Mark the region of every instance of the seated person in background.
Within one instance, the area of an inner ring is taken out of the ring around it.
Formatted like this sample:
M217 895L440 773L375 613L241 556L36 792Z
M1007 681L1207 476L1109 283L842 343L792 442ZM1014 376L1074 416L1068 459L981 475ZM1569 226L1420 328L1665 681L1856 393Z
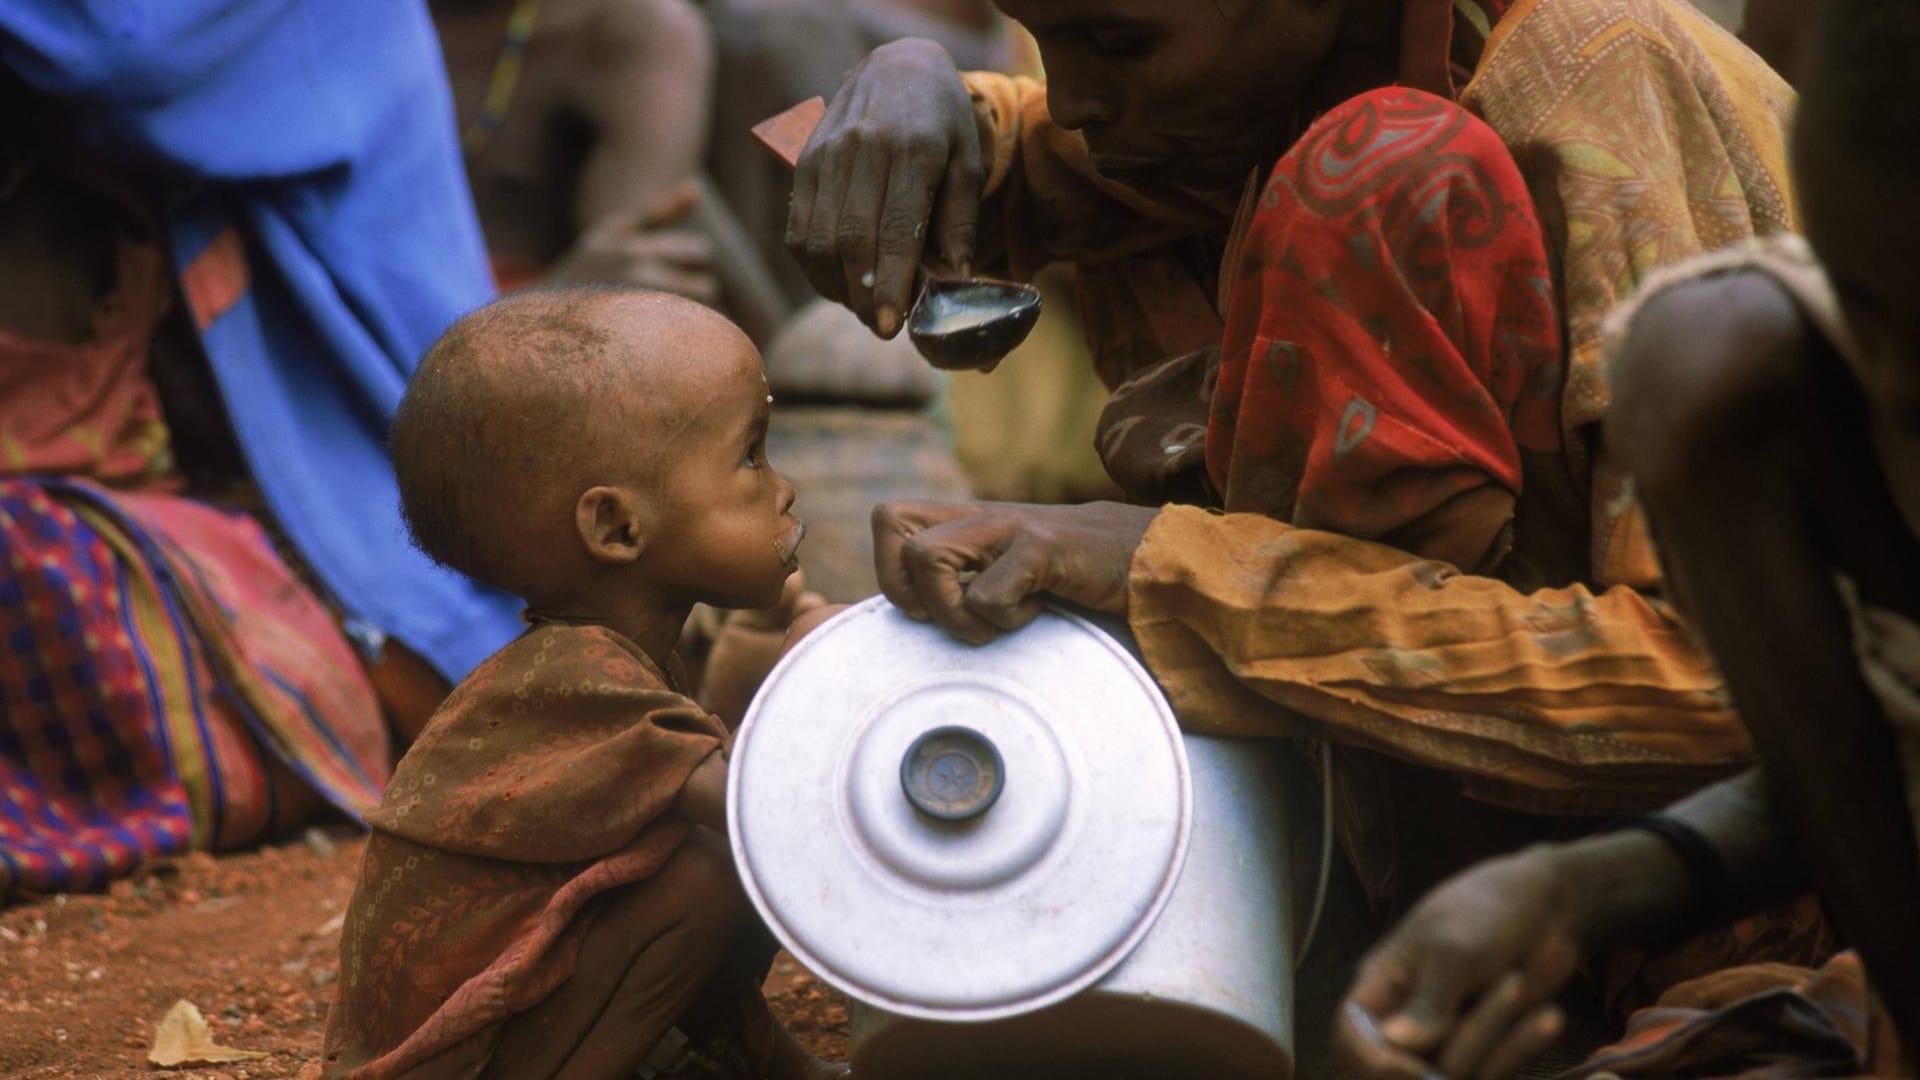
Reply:
M500 287L512 290L539 281L628 283L667 290L710 304L722 299L711 237L677 224L698 200L691 181L706 151L715 56L705 16L690 0L436 0L430 5L451 81L467 171Z
M799 97L830 91L842 72L876 43L942 26L940 20L891 3L850 5L832 0L702 5L689 0L432 0L431 10L447 64L470 182L501 289L540 283L626 283L673 292L723 310L763 345L796 303L811 297L780 247L785 217L783 170L751 138L748 127ZM711 141L729 146L730 172L780 177L780 201L758 219L760 236L737 220L728 200L704 176ZM722 126L716 127L716 36L730 48ZM941 37L985 36L955 25Z
M186 466L194 446L231 458L212 471L189 467L199 491L244 479L245 499L297 560L303 583L327 605L367 666L375 690L399 734L410 738L452 684L521 629L516 602L440 568L407 544L384 440L394 407L420 354L454 319L492 297L481 235L461 172L445 77L423 0L329 0L324 9L278 0L178 0L130 5L114 0L0 4L0 70L77 117L59 129L120 179L135 182L154 219L150 239L176 299L179 348L156 353L155 380L166 393L170 371L198 412L189 416L170 393L174 448ZM179 778L213 793L194 807L197 831L219 831L226 782L189 754L177 760ZM186 699L209 685L190 673L160 681L158 703L185 717ZM68 699L62 718L78 734L101 722ZM101 754L84 738L68 746L89 768ZM361 780L371 805L387 763ZM0 102L0 127L23 115ZM103 591L93 589L80 602L104 608ZM242 632L238 641L257 648L267 636ZM137 736L169 753L158 732ZM289 595L272 588L249 603Z
M771 1016L757 990L772 952L741 892L725 842L726 728L686 696L673 644L696 601L731 608L773 606L793 571L803 525L789 513L795 494L763 455L770 400L755 348L725 319L683 299L631 290L534 291L493 304L459 322L425 357L395 420L391 444L407 518L420 545L438 560L524 598L531 628L461 683L400 763L379 809L342 938L342 977L326 1035L326 1076L624 1076L645 1065L673 1076L676 1047L721 1063L723 1075L794 1077L844 1074L808 1054Z
M160 222L134 170L110 167L70 139L79 124L73 111L12 81L0 66L0 640L0 903L20 889L49 893L98 888L146 861L188 850L230 850L279 835L331 807L351 816L375 803L393 761L376 691L319 589L278 554L257 516L188 497L187 446L206 433L163 413L157 345L191 350L191 331L155 338L174 301Z
M1815 971L1772 965L1726 970L1675 988L1576 1075L1663 1076L1909 1075L1920 1036L1920 625L1920 297L1910 263L1920 239L1913 189L1920 171L1920 6L1889 0L1827 0L1808 53L1793 150L1808 239L1778 238L1707 256L1657 281L1623 314L1609 442L1628 462L1680 598L1722 669L1761 762L1757 770L1702 792L1640 826L1563 845L1538 847L1471 869L1431 893L1362 963L1337 1035L1369 1077L1506 1077L1551 1039L1561 1021L1552 1000L1584 953L1656 942L1815 886L1843 941L1854 948Z

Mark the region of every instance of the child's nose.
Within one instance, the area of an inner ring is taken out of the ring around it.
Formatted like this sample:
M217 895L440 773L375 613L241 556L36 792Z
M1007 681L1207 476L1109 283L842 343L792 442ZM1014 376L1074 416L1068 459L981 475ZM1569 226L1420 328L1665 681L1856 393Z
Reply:
M796 499L796 491L792 484L783 477L778 477L777 506L780 513L785 514L792 508Z

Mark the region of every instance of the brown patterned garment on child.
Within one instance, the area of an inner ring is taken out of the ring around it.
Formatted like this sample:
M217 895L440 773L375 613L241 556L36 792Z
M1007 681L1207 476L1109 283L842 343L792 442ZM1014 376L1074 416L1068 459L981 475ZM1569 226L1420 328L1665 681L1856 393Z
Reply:
M373 830L343 934L340 987L329 1019L325 1076L476 1076L502 1069L501 1059L532 1045L557 1068L580 1039L613 1001L620 979L589 987L572 980L597 959L598 943L583 951L600 914L617 910L623 926L676 927L688 913L726 903L675 878L669 864L693 848L694 824L669 812L691 774L727 739L722 723L681 693L637 645L605 627L541 623L487 661L458 687L401 762L381 806L367 816ZM722 949L670 972L690 985L659 988L686 1007L720 964ZM543 1018L539 1038L516 1037L515 1023L537 1007L550 1014L556 1002L579 1017ZM759 1003L753 980L740 979L738 995L753 997L743 1016ZM667 1014L642 1045L653 1045L676 1019Z

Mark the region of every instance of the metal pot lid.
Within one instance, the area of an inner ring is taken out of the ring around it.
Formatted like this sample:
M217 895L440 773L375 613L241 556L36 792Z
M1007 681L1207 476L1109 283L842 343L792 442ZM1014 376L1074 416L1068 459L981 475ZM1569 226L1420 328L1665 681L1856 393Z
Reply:
M788 950L823 979L855 998L895 1013L937 1020L989 1020L1037 1009L1086 989L1125 958L1153 924L1178 878L1186 853L1192 809L1187 760L1173 713L1146 671L1123 646L1086 619L1056 610L987 646L965 646L875 598L844 611L808 636L770 674L737 733L729 772L728 819L736 862L753 903Z

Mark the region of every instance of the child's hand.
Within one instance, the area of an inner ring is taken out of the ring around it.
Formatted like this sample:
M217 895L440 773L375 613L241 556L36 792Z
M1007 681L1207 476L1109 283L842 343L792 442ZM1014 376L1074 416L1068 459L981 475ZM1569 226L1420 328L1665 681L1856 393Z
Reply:
M709 653L699 697L701 704L723 720L731 728L737 726L762 682L786 650L789 628L805 621L812 612L830 608L824 597L806 590L803 576L797 572L789 579L778 604L763 611L740 611L732 613L723 625ZM810 628L818 619L804 623Z
M781 656L792 649L799 641L821 625L850 606L845 604L823 604L813 607L795 618L788 629L781 651Z

